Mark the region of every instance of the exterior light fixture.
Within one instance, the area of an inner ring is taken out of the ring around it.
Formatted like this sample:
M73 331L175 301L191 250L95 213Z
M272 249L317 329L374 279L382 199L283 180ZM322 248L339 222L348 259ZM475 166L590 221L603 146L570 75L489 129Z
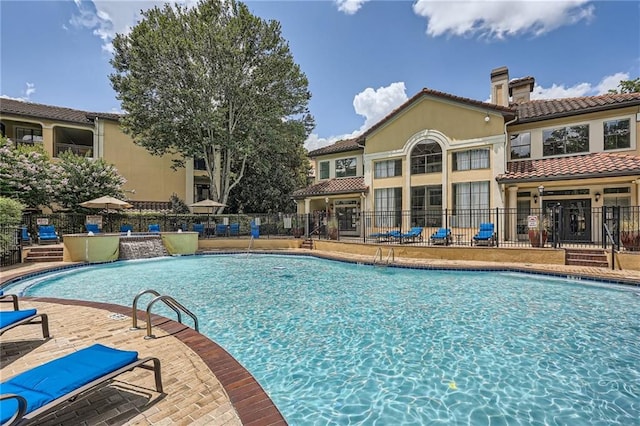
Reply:
M485 123L488 123L490 120L490 118L488 114L487 113L484 119Z
M599 202L600 196L601 196L600 192L596 192L595 195L595 201L598 202Z
M534 204L537 204L538 199L538 195L536 194L534 194L533 198Z

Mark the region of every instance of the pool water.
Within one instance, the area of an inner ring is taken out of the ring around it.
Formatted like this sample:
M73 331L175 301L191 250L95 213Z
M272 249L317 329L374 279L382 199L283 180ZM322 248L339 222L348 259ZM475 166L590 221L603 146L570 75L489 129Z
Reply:
M640 413L640 289L580 283L551 277L511 273L419 270L365 266L308 257L307 256L251 255L195 256L148 261L130 261L75 269L18 283L27 295L93 300L130 306L137 292L151 288L174 297L198 316L202 332L223 346L254 375L291 425L421 425L428 424L617 425L637 424ZM156 311L174 319L174 312ZM148 302L143 297L138 307L144 308Z

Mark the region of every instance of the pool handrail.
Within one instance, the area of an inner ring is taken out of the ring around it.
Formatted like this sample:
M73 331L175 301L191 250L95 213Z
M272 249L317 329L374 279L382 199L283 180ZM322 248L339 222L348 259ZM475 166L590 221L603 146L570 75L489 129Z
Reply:
M197 317L189 310L170 296L166 295L160 295L156 297L148 304L146 312L147 312L147 335L143 338L148 339L154 339L155 335L152 334L151 313L151 309L154 304L158 301L162 301L166 304L171 307L172 306L181 310L189 316L191 317L194 322L194 328L196 332L199 332L199 329ZM179 322L182 323L182 322L179 318Z
M137 324L137 305L139 298L145 294L152 294L157 297L161 294L155 290L151 289L147 289L140 292L136 295L133 301L132 306L132 325L131 330L136 330L140 328ZM178 322L182 322L181 319L181 314L178 308L165 302L176 314L178 318ZM149 318L146 319L149 320Z

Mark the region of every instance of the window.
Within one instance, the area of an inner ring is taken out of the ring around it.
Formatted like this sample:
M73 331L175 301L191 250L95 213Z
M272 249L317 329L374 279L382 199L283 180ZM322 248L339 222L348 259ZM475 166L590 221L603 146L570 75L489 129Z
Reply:
M374 179L398 176L402 175L402 159L397 159L395 160L379 161L374 163Z
M453 185L454 207L454 217L452 217L452 226L457 227L477 227L480 223L489 221L489 181L476 182L458 183Z
M442 172L442 152L440 147L437 143L431 142L426 143L421 143L415 146L411 154L411 174L420 174Z
M328 179L330 175L330 165L329 161L323 161L319 163L319 179L323 180L324 179Z
M459 171L463 170L484 169L489 168L489 149L474 149L466 151L453 153L453 170Z
M400 226L402 210L402 188L384 188L382 189L375 189L374 194L375 226L380 227L395 227Z
M53 133L54 141L54 156L58 157L60 153L69 151L79 156L89 155L93 148L93 132L89 130L56 126Z
M356 176L357 172L356 167L356 157L351 157L353 158L339 159L335 161L336 177L338 178L345 177L349 177Z
M510 137L510 150L511 159L519 159L530 158L531 152L530 133L526 133L512 134Z
M543 130L543 156L548 156L587 152L589 151L589 125L579 125L577 126L571 126L548 130Z
M206 170L206 166L205 159L200 157L194 156L194 170Z
M618 120L604 121L604 149L607 150L627 148L631 147L630 138L630 119L622 119Z
M35 142L43 142L42 133L42 128L15 127L15 143L25 143L32 144Z
M441 185L435 185L431 186L411 187L411 220L412 226L421 226L438 227L442 226L442 189Z

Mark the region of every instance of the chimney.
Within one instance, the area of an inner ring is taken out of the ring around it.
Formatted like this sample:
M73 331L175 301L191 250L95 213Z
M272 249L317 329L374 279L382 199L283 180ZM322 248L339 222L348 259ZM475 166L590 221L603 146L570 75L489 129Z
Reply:
M491 71L491 103L503 106L509 106L509 90L508 85L509 79L508 68L504 65L503 67L497 68Z
M522 78L515 79L509 83L509 94L512 98L512 101L517 104L530 101L530 94L533 90L535 82L534 78L530 76Z

